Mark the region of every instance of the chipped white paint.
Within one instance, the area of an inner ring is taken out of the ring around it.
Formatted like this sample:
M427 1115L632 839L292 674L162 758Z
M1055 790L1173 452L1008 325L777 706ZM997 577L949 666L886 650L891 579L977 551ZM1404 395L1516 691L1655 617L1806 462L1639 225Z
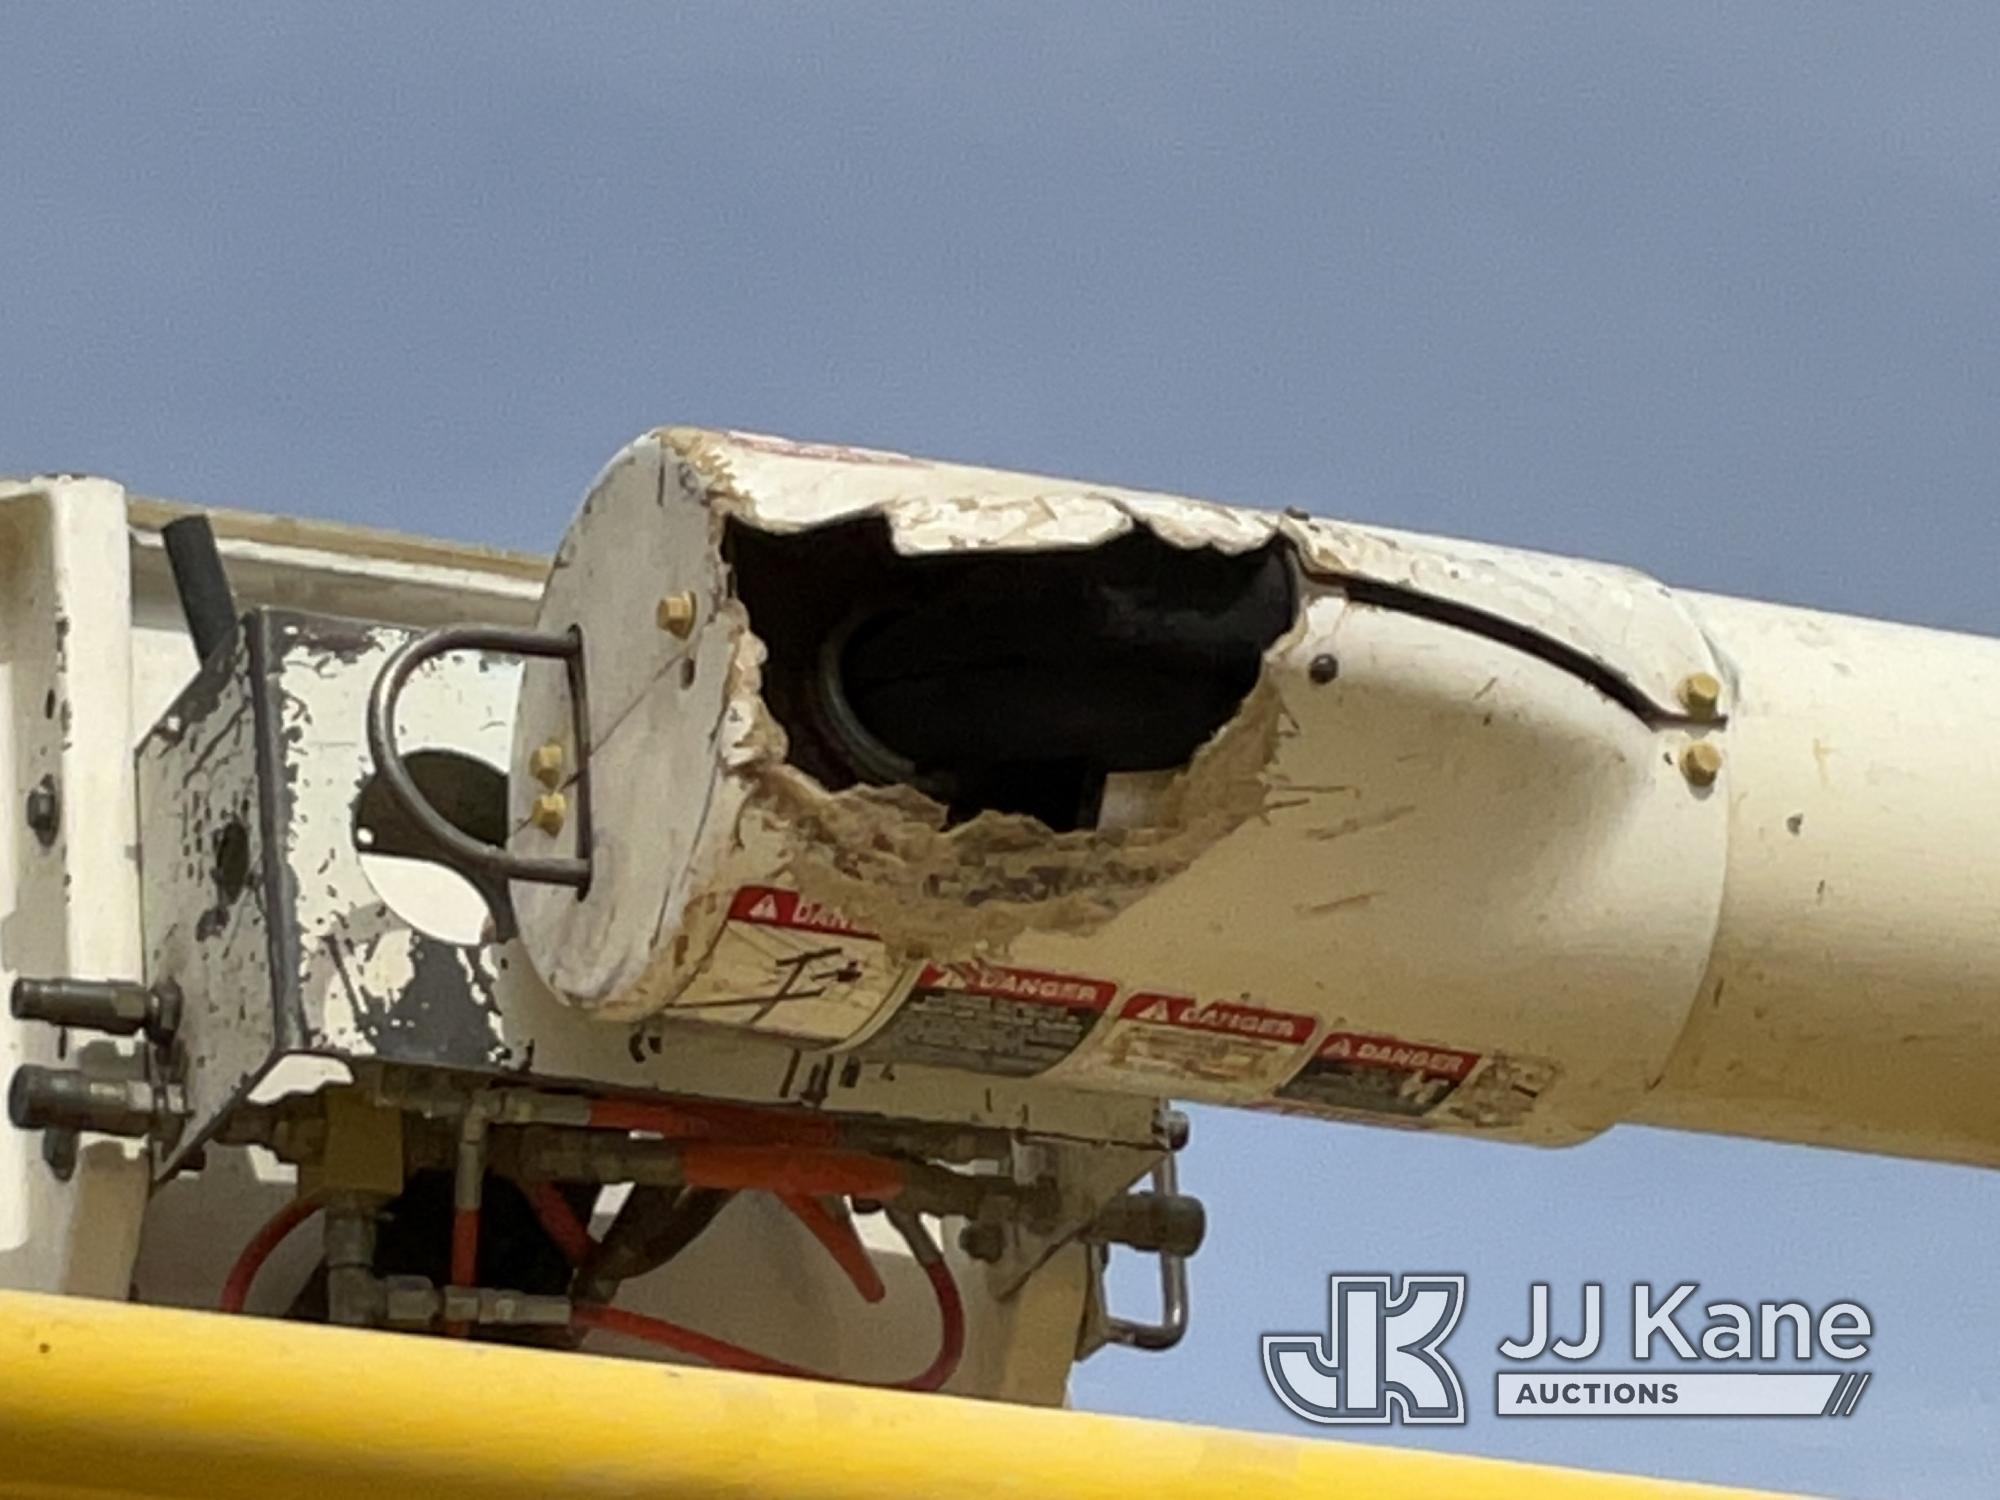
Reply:
M0 488L0 670L14 708L0 754L0 987L17 972L134 975L143 972L132 743L183 690L194 666L154 532L162 509L135 502L129 520L124 492L99 480L57 480ZM40 1139L0 1123L0 1284L208 1307L237 1248L292 1192L289 1172L260 1153L214 1150L203 1173L175 1178L148 1201L145 1169L125 1143L87 1140L77 1177L61 1185L41 1162ZM502 951L494 981L513 1041L539 1040L553 1068L575 1078L744 1099L780 1099L823 1086L832 1106L913 1118L957 1119L968 1102L987 1125L1041 1125L1084 1140L1151 1139L1151 1105L1058 1089L992 1088L969 1100L961 1082L919 1068L846 1086L783 1049L694 1036L660 1039L593 1022L547 995L516 950ZM815 1365L838 1368L865 1348L870 1367L894 1374L927 1360L936 1331L928 1300L900 1246L876 1246L892 1299L880 1308L864 1305L790 1219L747 1202L733 1208L673 1275L632 1285L625 1305L663 1313ZM520 560L404 539L221 513L216 527L240 602L321 608L413 624L524 618ZM352 795L366 771L359 705L394 635L356 663L287 663L286 702L314 714L298 784L304 837L327 841L300 874L297 916L316 935L357 923L365 980L384 989L410 974L410 936L381 909L350 842ZM955 1390L1042 1403L1062 1400L1085 1290L1081 1250L1071 1249L1002 1299L962 1265L971 1338ZM191 922L215 900L205 862L178 864L184 816L199 841L241 786L247 750L226 710L208 727L214 752L177 795L161 781L146 797L160 821L151 857L162 878L146 902L160 912L158 965L180 952L172 910L185 900ZM427 671L405 700L408 745L443 744L504 761L518 672L457 659ZM232 977L212 998L238 1028L208 1059L225 1072L232 1044L251 1075L269 1050L269 974L228 942ZM57 844L42 851L18 819L26 784L53 768L72 795ZM316 1237L302 1233L267 1267L252 1308L280 1314L312 1268ZM0 1018L0 1060L54 1061L55 1033ZM317 1060L292 1059L265 1078L297 1077ZM371 578L371 555L395 578L386 588ZM69 620L66 650L57 652L56 619ZM64 887L82 884L92 899L66 901ZM115 1048L89 1042L94 1062Z
M405 633L388 627L358 633L331 653L303 624L280 623L277 671L284 720L302 730L296 749L287 752L293 923L298 935L297 1005L302 1046L354 1060L445 1061L442 1008L401 1000L418 982L455 984L475 1000L473 1033L450 1027L451 1061L504 1076L532 1070L539 1079L766 1103L810 1101L834 1111L1025 1130L1090 1141L1151 1142L1153 1117L1149 1103L1060 1088L970 1087L967 1080L924 1068L837 1070L830 1060L714 1029L615 1026L561 1003L540 983L517 943L462 950L428 940L385 900L369 877L351 832L354 806L374 768L358 732L369 687ZM497 659L469 655L442 658L419 670L402 700L399 731L406 754L427 748L453 750L491 762L504 754L521 670Z
M257 1081L278 1045L270 924L277 916L256 884L278 852L267 848L258 807L256 722L245 680L249 644L240 636L230 654L231 673L175 700L175 710L141 742L137 754L146 974L150 980L172 979L184 995L184 1030L202 1039L203 1066L191 1071L184 1087L197 1120L210 1120ZM217 873L225 840L240 847L244 879L232 893L219 889Z
M289 895L275 913L296 932L299 969L289 985L232 958L228 930L211 934L228 977L168 937L154 963L191 991L188 1037L217 1075L191 1099L203 1119L270 1072L300 1060L286 1046L342 1057L366 1076L374 1060L449 1066L548 1083L821 1107L870 1117L970 1124L1051 1136L1063 1163L1061 1234L1072 1232L1156 1159L1151 1101L1019 1083L983 1087L930 1068L835 1070L832 1061L718 1032L635 1030L597 1022L547 993L515 945L451 949L420 936L371 884L352 836L353 809L373 769L358 730L369 688L405 632L339 625L317 638L312 622L280 616L270 634L277 717L286 730L279 777L285 787L282 845L268 854L287 868ZM814 1244L761 1203L735 1207L671 1277L645 1278L624 1290L621 1305L670 1315L798 1361L859 1377L923 1363L934 1335L921 1285L906 1252L888 1246L879 1257L897 1300L889 1310L860 1305ZM1046 1403L1061 1400L1086 1288L1082 1252L1053 1236L1021 1237L994 1275L956 1255L970 1323L968 1356L951 1389ZM469 654L432 662L414 677L400 707L399 738L406 753L442 748L485 759L504 754L520 672L512 664ZM218 1273L214 1254L191 1250L185 1238L203 1211L201 1193L177 1185L164 1196L140 1271L147 1296L171 1302L202 1298ZM211 766L248 764L238 748L214 750L193 730L162 750L161 769L201 761L197 782L178 798L160 787L163 821L216 795ZM235 1162L216 1183L227 1201L210 1215L235 1221L242 1203L277 1197ZM168 888L160 905L198 921L207 892ZM286 1041L273 1033L261 984L278 996L277 1012L294 1017ZM220 1008L248 997L252 1012L218 1028ZM227 703L203 717L238 722Z
M184 687L195 665L158 537L159 526L191 507L141 499L102 478L52 477L0 482L0 675L10 710L0 752L0 989L21 973L138 977L143 971L134 745ZM288 518L210 511L239 603L283 603L421 624L470 619L513 621L530 617L539 588L540 563L513 555ZM147 1170L130 1143L86 1137L77 1174L59 1183L41 1160L41 1139L0 1123L0 1286L122 1297L128 1292L146 1201ZM241 1202L239 1216L268 1212L270 1203L231 1194L275 1191L269 1167L238 1175L231 1164L213 1176L176 1183L177 1197L199 1199L188 1255L201 1301L210 1297L231 1250L216 1205ZM52 849L41 850L18 816L28 783L53 770L64 790L63 830ZM22 1060L56 1062L57 1036L46 1026L17 1024L0 1012L0 1071ZM107 1066L124 1045L72 1035L67 1057Z

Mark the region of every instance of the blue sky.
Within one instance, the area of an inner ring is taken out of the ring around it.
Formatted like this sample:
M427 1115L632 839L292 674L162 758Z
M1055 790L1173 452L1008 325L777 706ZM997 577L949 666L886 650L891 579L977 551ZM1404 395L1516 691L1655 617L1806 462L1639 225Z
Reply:
M1618 559L1679 583L2000 634L2000 302L2000 11L1988 5L1637 6L712 6L0 6L0 470L96 470L152 492L547 549L595 468L630 435L665 420L732 425L1050 470ZM1451 1348L1480 1381L1538 1279L1696 1281L1720 1295L1864 1301L1878 1324L1868 1399L1847 1423L1507 1423L1488 1417L1425 1444L1866 1497L2000 1492L2000 1296L1990 1264L1996 1184L1982 1173L1632 1130L1550 1154L1204 1112L1186 1169L1215 1226L1196 1268L1194 1335L1172 1356L1100 1355L1078 1373L1086 1406L1291 1431L1255 1370L1258 1333L1311 1326L1333 1268L1465 1270L1473 1308Z

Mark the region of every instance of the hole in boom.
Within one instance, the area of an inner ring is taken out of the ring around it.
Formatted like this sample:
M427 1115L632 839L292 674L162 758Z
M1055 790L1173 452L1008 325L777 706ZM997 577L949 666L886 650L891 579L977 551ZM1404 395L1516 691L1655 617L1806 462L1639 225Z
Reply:
M966 552L909 557L894 551L886 521L869 517L800 533L775 535L733 522L725 544L736 589L768 654L762 684L767 704L790 738L790 761L832 791L859 784L911 784L945 805L954 823L988 810L1032 815L1058 831L1097 826L1107 777L1179 769L1235 714L1257 680L1266 650L1294 621L1295 585L1290 553L1279 540L1242 554L1176 547L1141 529L1090 549Z

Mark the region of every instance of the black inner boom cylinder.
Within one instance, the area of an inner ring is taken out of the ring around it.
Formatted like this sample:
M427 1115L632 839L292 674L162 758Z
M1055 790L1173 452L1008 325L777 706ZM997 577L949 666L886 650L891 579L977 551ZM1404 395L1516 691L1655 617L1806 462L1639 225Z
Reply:
M987 810L1030 814L1058 831L1094 826L1107 774L1177 769L1236 712L1256 681L1264 653L1294 620L1296 585L1288 551L1278 540L1242 554L1177 547L1141 529L1089 549L954 552L911 557L896 553L886 521L872 516L798 533L777 535L733 522L725 543L735 588L766 651L764 700L790 737L790 761L833 791L860 783L914 785L946 804L955 822Z

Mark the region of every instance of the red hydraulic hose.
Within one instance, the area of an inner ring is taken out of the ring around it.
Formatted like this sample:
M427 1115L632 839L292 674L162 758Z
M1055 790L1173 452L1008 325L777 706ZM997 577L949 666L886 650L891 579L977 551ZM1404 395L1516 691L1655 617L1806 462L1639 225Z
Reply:
M839 1137L831 1120L781 1118L753 1108L712 1104L673 1106L594 1100L588 1123L601 1128L647 1132L688 1142L681 1152L685 1181L690 1187L772 1191L820 1243L865 1300L884 1299L887 1290L852 1225L820 1201L826 1197L855 1197L887 1202L902 1194L907 1177L901 1164L879 1156L827 1147ZM652 1341L727 1368L818 1378L827 1378L682 1326L605 1306L581 1304L574 1310L577 1329L598 1328ZM941 1316L940 1352L930 1367L899 1388L930 1390L947 1380L962 1356L965 1329L962 1299L937 1248L913 1216L893 1214L933 1288ZM481 1223L478 1186L484 1174L484 1131L461 1140L451 1225L449 1285L468 1288L477 1284ZM220 1304L225 1311L241 1312L260 1267L283 1240L322 1206L319 1196L296 1198L263 1226L242 1251L225 1284ZM594 1244L556 1183L524 1184L531 1207L553 1242L573 1265L584 1261ZM448 1336L465 1337L469 1327L452 1321L444 1326ZM750 1142L713 1140L718 1132L750 1137Z
M488 1117L476 1112L468 1112L462 1120L454 1167L448 1285L466 1288L477 1287L483 1194L487 1163ZM464 1322L447 1321L444 1331L448 1337L465 1338L471 1330Z
M946 1262L941 1258L923 1265L939 1310L941 1325L939 1348L931 1364L917 1376L902 1383L901 1388L916 1391L935 1391L941 1388L955 1372L963 1356L966 1330L963 1304L956 1283Z
M840 1381L845 1379L781 1361L676 1323L599 1304L578 1304L572 1311L572 1327L578 1330L611 1332L665 1347L726 1369L799 1378ZM948 1266L923 1230L901 1225L931 1286L940 1316L940 1338L936 1356L922 1372L908 1379L887 1383L884 1388L935 1392L951 1378L963 1355L966 1333L963 1301Z
M756 1373L815 1378L816 1373L760 1354L741 1346L664 1319L652 1317L601 1304L580 1303L572 1309L572 1326L579 1331L598 1331L615 1333L658 1345L689 1355L720 1368Z
M787 1192L776 1194L783 1204L820 1243L866 1301L873 1303L882 1301L887 1290L850 1220L835 1213L818 1197Z
M681 1148L682 1169L688 1186L735 1190L765 1190L780 1194L855 1197L887 1202L901 1195L907 1180L903 1166L891 1159L849 1151L800 1149L766 1145L744 1145L692 1141Z
M747 1142L827 1148L839 1144L839 1126L834 1120L819 1116L785 1116L752 1107L711 1102L666 1104L600 1099L590 1102L588 1123L595 1128L644 1132L670 1139L703 1139L724 1136Z
M454 1209L451 1228L450 1285L460 1287L474 1287L478 1285L477 1273L481 1212L478 1208Z
M539 1181L524 1185L528 1201L544 1231L572 1265L580 1264L595 1246L586 1226L575 1212L559 1187L553 1182Z
M218 1304L220 1310L229 1313L243 1312L255 1278L272 1253L298 1228L321 1209L323 1200L315 1194L295 1198L282 1208L257 1231L242 1250L227 1276Z

